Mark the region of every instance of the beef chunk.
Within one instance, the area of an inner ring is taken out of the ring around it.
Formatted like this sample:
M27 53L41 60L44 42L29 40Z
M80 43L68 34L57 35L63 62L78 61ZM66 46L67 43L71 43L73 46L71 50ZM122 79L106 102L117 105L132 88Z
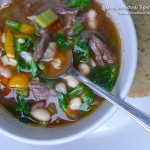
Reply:
M61 7L59 8L58 8L54 11L58 14L63 15L72 15L76 16L78 14L79 10L80 9L66 9Z
M60 17L61 19L60 18L61 23L63 23L62 27L63 26L65 26L64 29L64 31L66 31L68 35L73 35L74 31L75 20L77 19L75 19L77 14L78 14L79 10L80 9L75 9L69 8L65 9L67 8L59 8L56 10L54 11L62 17Z
M50 8L51 9L57 13L57 9L60 8L65 8L66 7L66 3L65 5L61 0L50 0L51 2L52 3L46 2L49 0L40 0L42 1L38 0L39 1L35 0L33 1L35 1L39 4L41 5L39 6L37 12L36 10L34 15L37 15L41 13ZM27 0L31 2L29 3L36 3L32 1L34 0L30 1L32 0Z
M33 94L33 95L37 101L44 100L46 100L50 97L57 97L57 91L53 88L52 88L49 86L45 84L35 80L34 80L29 84L29 88L30 87Z
M47 49L50 39L48 34L44 33L42 36L42 37L37 46L37 48L35 52L34 51L34 56L33 56L35 61L40 61L43 57L46 49Z
M113 65L111 64L116 64L117 60L115 55L113 51L112 53L112 50L107 46L105 42L102 42L104 41L100 39L97 35L93 34L92 33L90 40L89 39L89 44L91 48L95 54L96 56L96 61L98 66L105 66L110 64Z
M74 15L67 15L66 18L66 25L64 29L66 30L68 35L73 35L74 33L75 17Z
M32 109L32 111L38 108L42 108L46 107L46 101L41 101L37 102L37 103L33 105L31 109Z

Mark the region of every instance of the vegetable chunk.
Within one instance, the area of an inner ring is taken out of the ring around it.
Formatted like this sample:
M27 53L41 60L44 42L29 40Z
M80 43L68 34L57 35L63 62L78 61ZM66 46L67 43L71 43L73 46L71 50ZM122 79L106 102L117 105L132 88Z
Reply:
M6 35L5 48L7 56L13 58L15 57L15 53L14 46L13 36L11 32L9 30Z
M92 0L64 0L68 5L70 7L78 7L83 9L84 8L89 8L92 4Z
M13 76L10 80L9 85L9 87L14 88L28 88L28 83L29 85L30 80L29 76L26 74L20 73L22 74L17 74Z
M38 23L42 28L45 28L52 24L58 20L58 16L50 9L48 9L48 10L44 12L37 16L36 16L35 20L37 24Z

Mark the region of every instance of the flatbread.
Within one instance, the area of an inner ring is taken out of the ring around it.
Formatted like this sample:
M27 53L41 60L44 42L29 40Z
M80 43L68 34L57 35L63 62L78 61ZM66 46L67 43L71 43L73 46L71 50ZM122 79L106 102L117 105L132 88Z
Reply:
M135 25L137 32L139 46L138 53L139 54L138 59L138 63L137 70L133 84L131 89L129 93L129 97L139 97L150 96L150 14L149 15L132 15ZM139 6L138 5L150 6L150 1L148 0L125 0L126 4L129 5L135 6L135 5ZM150 13L150 9L148 10L146 10Z

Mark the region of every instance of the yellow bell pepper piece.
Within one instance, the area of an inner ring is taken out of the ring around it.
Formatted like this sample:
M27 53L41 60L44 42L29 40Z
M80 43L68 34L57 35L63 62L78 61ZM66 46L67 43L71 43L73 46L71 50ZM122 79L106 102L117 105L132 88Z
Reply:
M4 45L7 56L11 58L15 58L15 54L14 45L14 41L12 33L9 31L6 33L6 38L5 45Z
M21 73L19 74L17 74L12 77L9 82L9 87L14 88L28 88L28 85L30 81L30 79L29 75Z
M34 33L35 30L33 26L26 24L22 24L21 29L20 27L20 32L24 34L30 34Z

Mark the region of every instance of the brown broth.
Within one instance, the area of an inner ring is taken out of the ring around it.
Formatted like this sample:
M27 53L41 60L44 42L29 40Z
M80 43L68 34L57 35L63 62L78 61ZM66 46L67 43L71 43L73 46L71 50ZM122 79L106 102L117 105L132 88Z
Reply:
M62 63L61 64L61 68L59 69L55 69L53 65L49 62L46 62L45 65L46 68L44 72L42 72L42 76L52 78L60 75L65 72L65 71L68 67L71 61L70 58L71 60L70 56L70 52L61 52L57 50L54 58L55 59L59 58L60 59Z
M25 7L27 3L31 1L29 0L13 0L13 3L7 8L0 10L0 30L4 32L8 30L8 29L5 25L5 21L9 19L14 21L28 23L33 24L28 21L26 16L30 16L37 13L42 12L40 8L49 7L54 7L55 5L59 5L58 2L60 0L43 0L41 3L41 0L33 0L31 6L31 8ZM62 126L69 125L78 121L90 115L98 109L103 105L105 101L101 98L95 95L94 98L95 102L92 104L90 112L86 112L82 110L73 111L68 109L67 116L59 107L59 106L58 102L52 101L51 100L49 104L55 104L58 114L54 114L51 121L50 122L47 126L48 127L57 127ZM117 54L118 62L120 65L121 61L121 42L118 30L112 20L108 17L107 17L105 12L101 10L101 6L95 1L94 2L92 8L95 9L98 14L97 21L98 19L98 31L103 35L106 40L110 38L113 38L116 44L116 46L114 50ZM63 70L68 64L70 57L70 56L69 52L62 52L57 52L55 56L55 58L61 58L63 68L58 70L53 67L49 62L45 64L47 69L42 75L45 76L49 76L49 72L53 76L63 71ZM9 95L9 99L8 97L2 97L3 93L4 92L0 91L0 105L8 111L14 116L16 117L18 115L16 111L17 101L15 97L17 96L15 95ZM31 106L35 103L34 99L32 95L29 95L31 96L27 100L28 104L29 102ZM32 125L36 125L37 126L39 122L35 120L32 117L29 119L33 120L29 123ZM68 91L71 91L71 88L67 87ZM73 115L70 117L68 117L68 113L69 114ZM64 82L64 80L60 79L58 80Z

